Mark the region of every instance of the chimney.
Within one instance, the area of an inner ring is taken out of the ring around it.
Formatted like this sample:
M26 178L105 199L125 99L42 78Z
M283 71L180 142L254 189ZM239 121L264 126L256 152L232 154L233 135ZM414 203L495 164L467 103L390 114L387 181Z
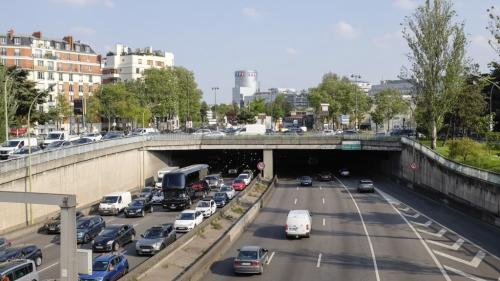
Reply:
M34 37L38 39L41 39L42 37L42 32L40 31L35 31L37 32L33 32L32 35Z
M11 40L12 40L13 37L15 33L14 29L10 29L7 34L10 41Z
M63 41L64 41L70 45L71 50L73 50L73 37L68 35L69 36L65 36L63 39Z

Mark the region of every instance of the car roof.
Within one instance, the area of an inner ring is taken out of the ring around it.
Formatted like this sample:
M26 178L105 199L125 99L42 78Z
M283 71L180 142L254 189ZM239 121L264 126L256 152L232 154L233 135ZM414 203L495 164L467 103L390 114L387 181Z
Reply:
M130 192L115 192L105 195L105 197L108 196L120 196L124 194L129 193Z
M288 214L288 216L301 215L305 214L309 214L309 211L307 210L290 210Z
M11 260L4 262L0 263L0 273L1 273L19 265L22 265L28 263L32 263L32 261L31 260L21 259L13 259L15 260Z
M197 211L195 210L185 210L180 213L194 213Z
M120 228L126 225L127 224L107 224L106 227L106 229L115 229Z
M96 261L108 261L112 259L113 258L117 257L119 255L113 254L103 254L98 256L93 260Z
M262 247L258 246L250 245L245 245L247 246L242 246L240 249L240 251L257 251Z
M101 216L91 215L89 216L84 216L80 218L79 217L79 221L81 221L90 220L95 218L99 218Z

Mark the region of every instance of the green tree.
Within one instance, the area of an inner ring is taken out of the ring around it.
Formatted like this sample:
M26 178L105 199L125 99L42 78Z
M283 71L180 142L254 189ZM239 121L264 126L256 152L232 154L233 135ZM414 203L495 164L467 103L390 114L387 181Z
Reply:
M50 119L54 120L58 129L60 128L65 119L70 117L72 113L71 105L70 104L67 98L64 94L59 94L56 98L56 106L50 109L49 110L48 115Z
M423 6L418 7L414 14L406 19L404 23L403 36L406 40L411 50L408 57L411 64L410 69L404 71L404 77L414 82L417 90L417 121L430 132L432 141L431 148L436 149L437 133L442 125L445 114L450 111L454 98L461 84L460 80L463 79L465 68L465 50L466 40L463 23L452 22L456 15L451 2L446 0L426 0Z
M449 147L449 156L453 159L457 159L462 158L464 163L470 162L474 162L478 157L481 149L480 144L466 137L466 138L451 141Z
M263 98L259 98L257 99L252 101L249 106L250 110L250 111L254 116L266 112L266 103L264 99Z
M394 89L386 89L376 94L375 99L375 103L376 107L372 115L375 123L380 122L387 121L387 131L391 130L390 129L390 120L399 114L403 114L407 112L408 108L408 104L402 97L399 91Z
M122 99L127 90L123 83L117 83L115 84L108 84L102 85L100 92L96 93L96 97L99 99L100 105L100 112L103 117L107 119L108 123L108 130L111 130L111 120L119 117L120 111L122 107Z
M500 15L497 14L494 6L493 6L488 9L487 10L490 21L487 27L493 37L493 39L489 39L489 41L488 41L490 45L497 54L499 57L500 55Z
M207 122L207 113L209 108L207 103L204 100L201 104L200 109L200 114L201 122L203 123Z
M382 111L381 110L377 110L375 109L371 114L372 121L375 123L376 127L376 133L378 130L378 126L383 125L384 119L385 119Z
M239 112L237 116L237 123L240 124L252 124L256 123L255 116L251 110L247 108L242 108Z
M93 94L86 99L86 113L85 118L86 116L86 122L89 123L91 129L93 125L93 124L101 122L101 113L100 115L101 109L101 104L99 98L94 94Z
M272 116L275 120L279 118L282 118L288 115L289 115L293 108L293 107L286 99L284 95L285 94L279 94L272 103L268 104L267 107L266 111L268 115Z

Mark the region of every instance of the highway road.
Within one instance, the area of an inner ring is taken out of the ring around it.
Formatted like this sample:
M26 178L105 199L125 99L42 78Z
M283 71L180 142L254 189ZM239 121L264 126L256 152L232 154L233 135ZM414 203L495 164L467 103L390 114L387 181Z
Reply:
M244 276L249 280L335 280L368 281L392 280L397 281L449 280L500 281L500 260L496 257L500 251L499 230L466 216L443 205L411 192L381 177L374 178L377 192L360 194L355 189L360 178L355 176L326 182L315 181L312 187L300 187L295 179L281 179L268 205L263 208L255 220L222 258L214 262L204 280L234 280L235 276L232 271L232 263L238 249L244 245L258 245L268 248L271 258L262 275ZM287 214L290 209L309 209L313 216L313 230L310 238L286 240L284 229Z

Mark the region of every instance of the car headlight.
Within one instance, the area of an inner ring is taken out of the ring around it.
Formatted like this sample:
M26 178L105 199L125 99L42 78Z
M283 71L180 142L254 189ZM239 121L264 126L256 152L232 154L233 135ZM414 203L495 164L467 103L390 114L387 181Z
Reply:
M155 242L157 243L153 244L153 248L157 249L156 250L160 249L162 243L160 242Z
M110 241L109 242L108 240L107 245L112 245L114 241L112 240Z
M77 232L77 237L83 237L84 235L84 233L82 232Z

